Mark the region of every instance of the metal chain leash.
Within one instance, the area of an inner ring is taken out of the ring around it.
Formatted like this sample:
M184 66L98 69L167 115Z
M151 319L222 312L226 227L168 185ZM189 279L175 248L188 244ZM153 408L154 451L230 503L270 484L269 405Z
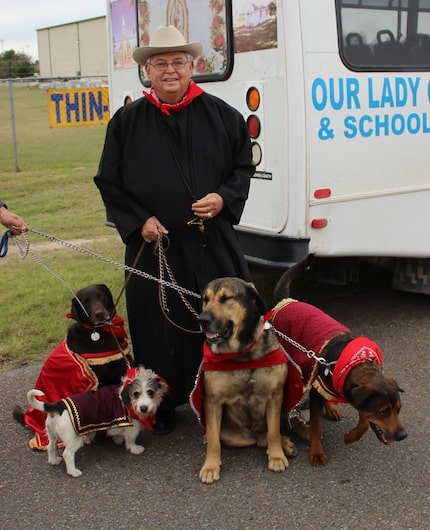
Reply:
M167 302L167 295L165 287L164 271L166 271L172 283L177 285L177 282L170 267L166 258L164 245L163 244L163 238L166 238L169 243L168 237L162 235L159 231L157 243L154 249L158 252L160 281L159 292L160 303L161 309L166 319L177 328L189 333L199 334L202 332L200 328L196 330L187 329L177 324L170 318L169 313L170 313ZM190 312L197 320L199 315L181 292L177 291L183 303Z
M58 238L54 236L32 228L28 228L28 231L21 234L26 242L26 247L24 251L22 243L18 240L20 236L15 236L13 239L20 249L20 257L24 260L28 254L29 256L40 264L42 264L41 260L30 251L30 241L27 234L30 232L50 240L63 246L99 260L131 273L156 282L164 286L175 290L182 294L191 296L197 298L201 298L200 294L199 294L180 286L175 282L170 282L160 278L157 278L145 272L135 268L105 257L95 252ZM42 266L63 282L59 277L44 264Z
M72 294L74 298L79 304L85 315L89 318L89 314L80 300L77 296L75 292L68 282L62 278L53 270L46 264L35 254L34 254L30 248L30 242L26 233L21 233L26 243L25 247L16 235L12 238L18 249L19 255L21 259L25 259L28 255L40 266L60 281Z
M198 319L198 315L192 306L183 295L188 295L197 298L201 298L201 295L178 285L168 263L166 258L162 241L163 236L160 233L157 244L159 259L160 279L145 272L105 257L97 253L43 232L29 227L27 231L21 234L26 243L25 247L16 235L13 239L18 248L21 259L25 259L28 255L37 263L60 281L73 295L78 301L86 314L86 312L70 285L49 267L37 256L31 251L29 238L27 233L31 232L61 245L122 269L128 272L156 282L160 284L160 291L161 303L163 312L167 319L169 313L165 288L168 287L177 291L188 310ZM313 359L326 367L326 374L332 373L331 367L335 362L328 363L323 357L319 356L312 350L308 349L290 337L281 332L271 324L275 333L300 351L306 354L308 358ZM170 281L164 280L164 269L167 271ZM201 333L201 331L185 330L194 333ZM170 321L178 327L175 323Z
M163 237L167 237L159 233L157 247L159 259L159 263L160 279L164 280L160 282L161 290L161 297L163 302L163 306L168 312L166 294L164 276L164 270L166 270L172 284L178 285L176 280L166 258L165 251L163 244ZM198 319L198 315L197 313L189 302L187 301L182 292L179 292L179 295L182 301L189 311Z
M313 350L308 349L290 337L286 335L280 331L272 324L273 329L278 336L282 338L303 353L305 353L308 358L312 359L326 367L325 375L332 374L331 366L337 362L335 361L328 363L325 358L316 354Z

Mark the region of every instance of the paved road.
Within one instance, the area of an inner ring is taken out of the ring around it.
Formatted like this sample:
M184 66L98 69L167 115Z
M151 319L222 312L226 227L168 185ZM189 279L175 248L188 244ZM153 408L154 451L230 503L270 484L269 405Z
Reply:
M298 440L299 453L284 473L275 474L267 469L264 449L223 449L222 479L211 486L199 483L198 474L204 458L204 448L195 416L187 406L180 408L177 429L170 435L158 438L145 431L142 436L146 450L143 455L135 456L105 440L83 449L77 455L77 463L84 475L77 480L67 476L63 465L56 467L48 465L45 454L31 451L27 446L30 433L13 421L11 411L15 403L25 404L25 395L36 379L38 367L27 367L0 374L1 393L0 414L2 427L0 433L0 529L20 529L194 529L245 530L276 529L363 530L372 528L404 530L428 529L430 513L430 467L429 463L430 401L430 297L362 288L357 290L330 288L316 294L312 300L351 328L378 341L385 354L384 372L395 377L404 389L402 417L409 434L407 439L391 447L383 446L370 431L356 445L344 446L342 439L343 433L351 428L357 416L349 406L343 407L345 417L341 423L324 422L324 444L330 459L326 468L314 468L308 463L307 443Z

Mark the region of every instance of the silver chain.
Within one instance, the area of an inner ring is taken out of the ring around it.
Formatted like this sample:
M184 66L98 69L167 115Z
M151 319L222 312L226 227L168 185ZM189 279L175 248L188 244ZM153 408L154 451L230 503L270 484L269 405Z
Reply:
M201 298L201 295L178 285L168 264L164 253L164 249L162 243L162 236L159 234L158 245L160 279L145 272L100 255L95 252L66 241L32 228L28 228L28 232L31 232L66 247L115 266L126 271L156 282L162 286L161 293L163 309L167 310L167 302L166 297L165 286L178 291L182 300L186 306L194 316L199 317L194 309L184 297L185 294L197 298ZM85 312L86 312L70 285L50 268L37 256L30 250L30 241L26 232L23 232L22 235L26 243L25 248L17 235L13 239L18 248L21 259L25 259L28 255L36 262L66 286L77 300ZM328 363L323 357L319 356L312 350L308 349L290 337L286 335L271 325L275 333L300 351L304 353L310 358L323 365L331 371L330 366L335 363ZM165 267L171 281L164 280L164 267Z
M160 288L161 290L161 301L163 310L168 313L167 299L165 287L166 283L164 280L164 271L165 269L173 285L178 285L176 280L166 258L165 251L163 244L163 235L159 232L158 236L157 247L159 259ZM189 311L197 318L199 316L193 307L184 296L183 293L178 290L180 298Z
M126 271L156 282L164 286L175 290L182 294L191 296L197 298L201 298L200 294L199 294L180 286L175 282L170 282L160 278L157 278L145 272L100 255L92 251L40 231L29 227L27 231L33 233L66 247L115 266L115 267L123 269ZM24 249L22 244L19 240L19 236L15 236L13 239L20 250L20 258L25 259L28 255L61 281L73 292L69 285L63 280L37 257L30 251L30 241L26 232L22 233L22 235L26 242L26 248Z
M21 259L25 259L28 255L40 266L56 278L70 291L81 307L85 315L89 318L89 314L75 292L67 281L62 278L46 264L36 255L32 251L30 248L30 242L28 237L25 231L22 235L26 243L25 247L16 235L13 239L18 249L19 255Z
M331 369L331 365L337 363L335 362L328 363L324 357L318 355L312 350L306 348L302 345L290 337L286 335L280 331L272 324L273 329L278 336L282 338L300 351L306 354L308 358L313 359L317 362L323 365L328 369L330 373L332 373Z

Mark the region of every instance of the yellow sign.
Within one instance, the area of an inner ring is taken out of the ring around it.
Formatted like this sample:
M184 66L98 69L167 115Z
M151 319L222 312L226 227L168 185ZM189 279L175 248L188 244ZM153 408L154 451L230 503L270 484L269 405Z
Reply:
M51 89L47 90L50 125L52 127L86 126L106 123L110 120L109 103L109 91L107 86L102 87L63 89Z

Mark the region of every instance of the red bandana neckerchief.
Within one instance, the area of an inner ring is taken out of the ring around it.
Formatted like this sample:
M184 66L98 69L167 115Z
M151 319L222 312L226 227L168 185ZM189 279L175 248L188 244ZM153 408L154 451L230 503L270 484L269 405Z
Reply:
M205 371L223 371L246 370L253 370L259 368L279 365L287 363L288 361L282 348L280 347L261 358L257 359L240 362L232 362L232 359L238 358L238 354L227 354L229 359L226 359L224 355L219 359L219 355L213 354L205 342L204 347L202 370Z
M343 392L343 387L345 383L345 379L352 368L364 362L374 362L381 366L383 361L382 353L379 347L376 343L365 337L357 337L348 344L343 350L334 368L332 381L334 390L339 396L344 397Z
M160 101L152 86L149 92L144 91L143 93L146 98L155 106L159 108L161 112L168 116L171 116L171 113L177 112L183 109L189 105L194 99L204 92L202 88L197 85L193 80L190 80L189 86L182 99L178 102L173 104L165 103Z
M86 329L100 329L104 331L109 334L116 336L118 338L122 338L126 339L128 336L126 331L124 327L124 321L122 317L116 313L112 320L108 323L101 326L93 326L89 324L83 323L79 323ZM72 319L73 317L71 313L66 313L66 318Z

